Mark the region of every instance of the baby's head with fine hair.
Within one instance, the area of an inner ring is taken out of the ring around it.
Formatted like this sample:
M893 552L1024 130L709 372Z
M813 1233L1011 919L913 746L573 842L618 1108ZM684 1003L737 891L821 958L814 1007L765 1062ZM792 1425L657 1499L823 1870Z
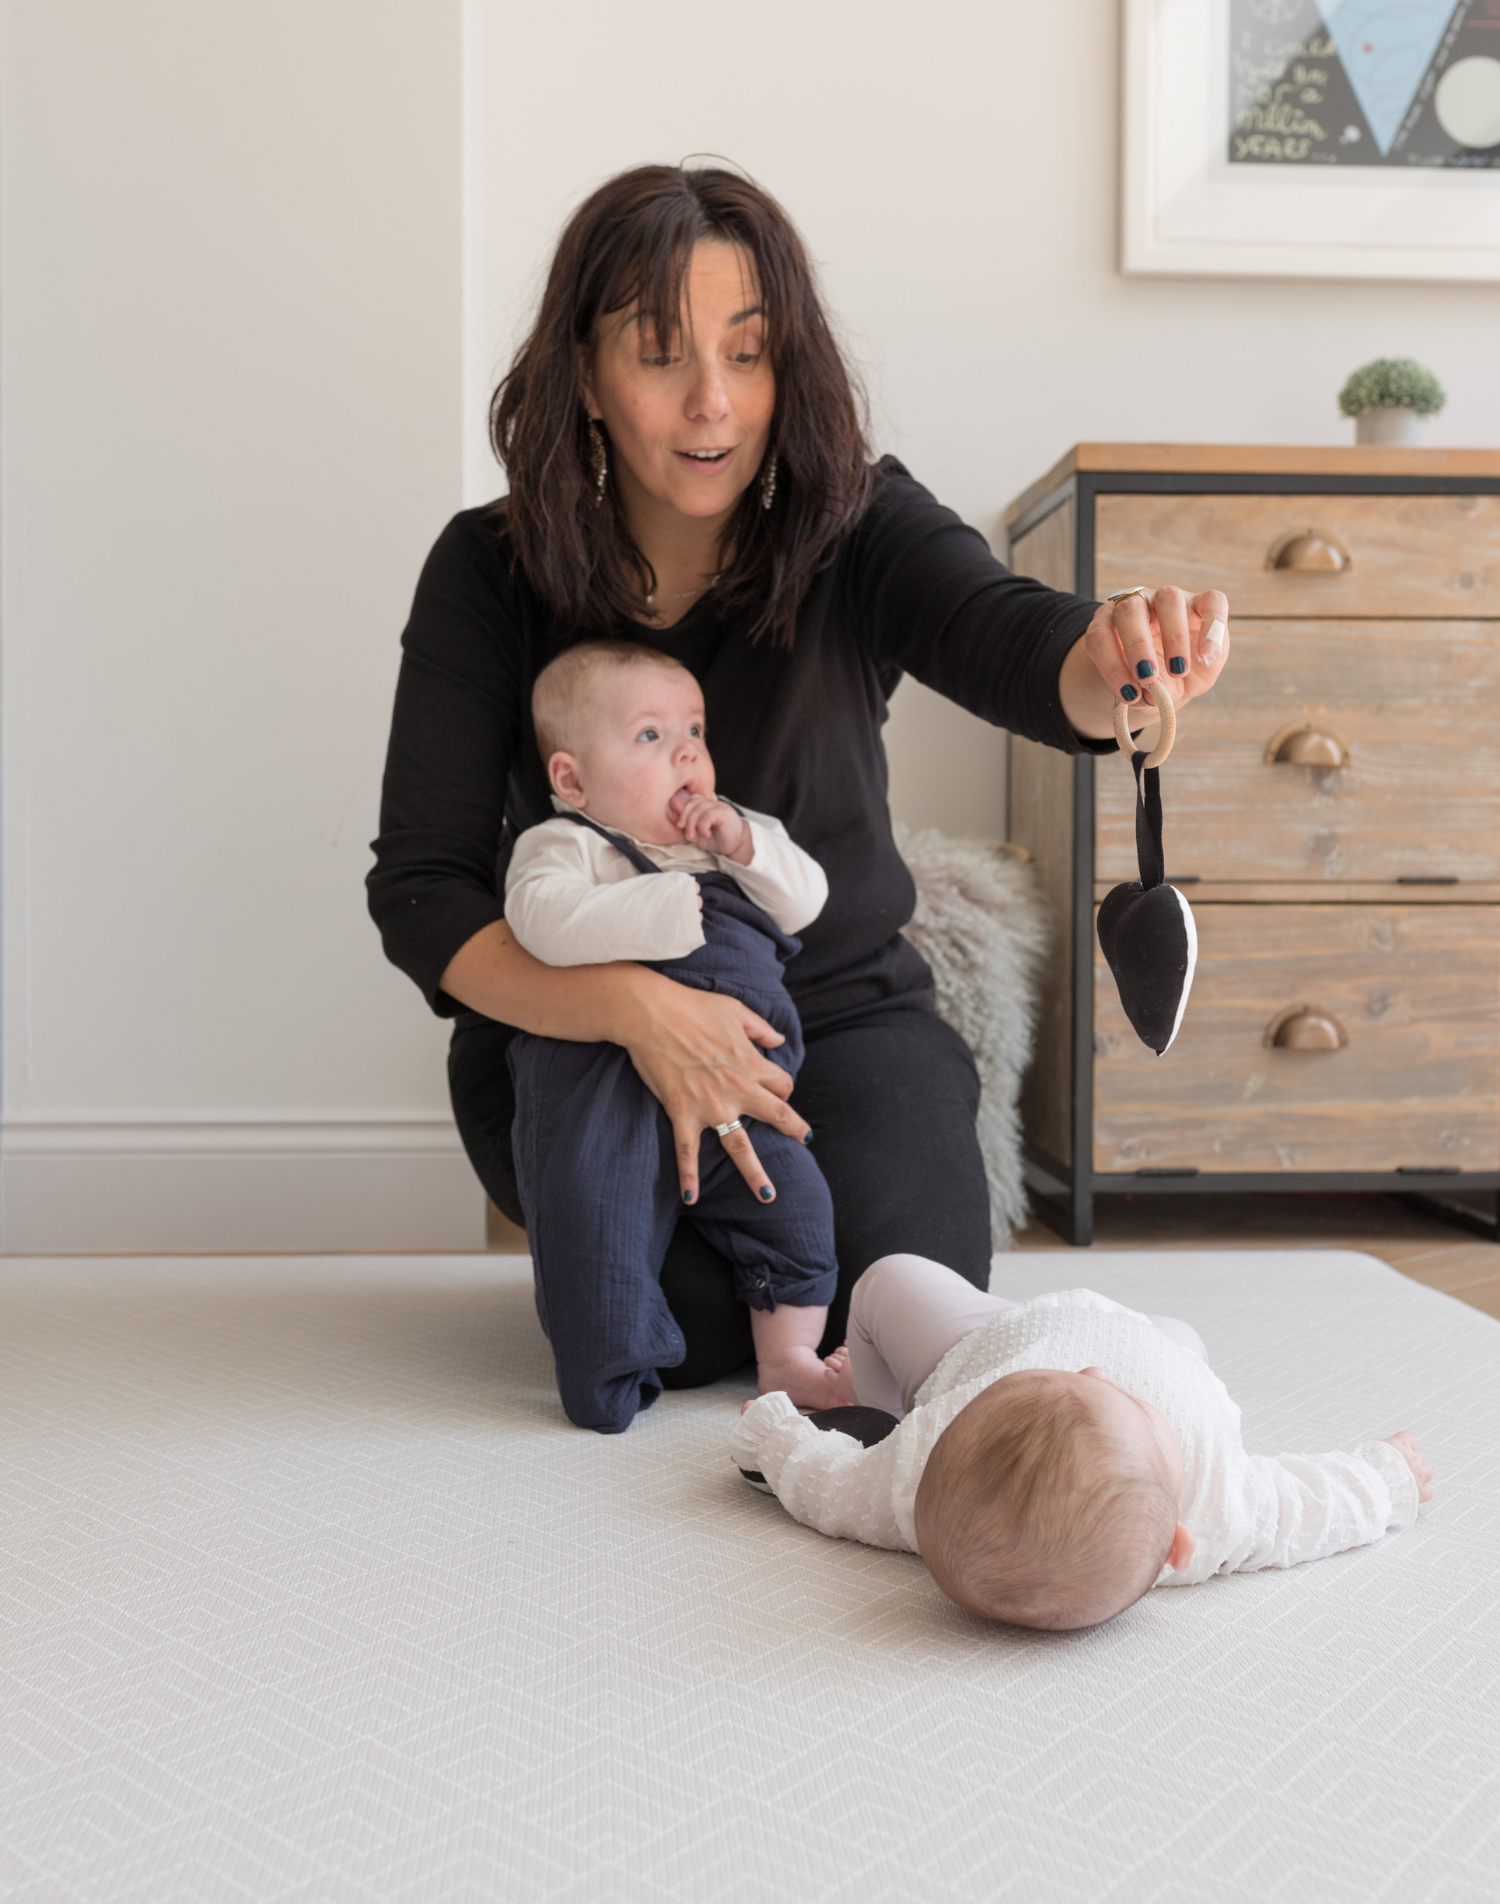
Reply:
M714 796L716 775L706 742L703 691L692 673L672 657L623 638L583 640L554 658L537 676L531 700L539 751L554 792L563 803L597 823L650 843L675 844L682 838L676 821L692 796Z
M1192 1537L1178 1524L1183 1469L1175 1438L1159 1413L1120 1389L1102 1369L1021 1371L993 1383L963 1409L940 1437L924 1469L914 1506L918 1546L933 1576L949 1597L976 1614L1000 1622L1057 1630L1091 1626L1112 1618L1147 1592L1168 1562L1186 1564Z
M586 744L596 723L610 714L621 692L654 676L664 676L694 690L697 685L687 669L671 655L624 638L597 638L581 641L565 649L540 671L533 686L532 706L538 749L545 764L558 751L578 752Z

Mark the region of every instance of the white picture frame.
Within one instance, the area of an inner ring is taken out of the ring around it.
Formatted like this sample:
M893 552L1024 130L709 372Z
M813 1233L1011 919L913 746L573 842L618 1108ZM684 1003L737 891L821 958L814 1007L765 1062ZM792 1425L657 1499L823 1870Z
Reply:
M1229 0L1124 0L1123 43L1121 270L1128 275L1254 276L1500 282L1500 170L1229 165Z

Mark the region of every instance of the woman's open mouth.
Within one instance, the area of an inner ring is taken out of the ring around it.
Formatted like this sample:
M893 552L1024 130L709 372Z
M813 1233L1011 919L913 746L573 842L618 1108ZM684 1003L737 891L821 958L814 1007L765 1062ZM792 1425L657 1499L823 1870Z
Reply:
M722 449L682 450L675 452L678 457L702 468L712 468L721 467L733 454L733 448Z

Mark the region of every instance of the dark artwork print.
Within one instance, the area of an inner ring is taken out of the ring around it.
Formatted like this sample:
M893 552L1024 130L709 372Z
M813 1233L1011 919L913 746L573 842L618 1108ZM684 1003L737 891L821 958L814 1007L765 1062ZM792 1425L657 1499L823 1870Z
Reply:
M1500 0L1230 0L1230 131L1227 159L1238 165L1398 167L1500 169Z

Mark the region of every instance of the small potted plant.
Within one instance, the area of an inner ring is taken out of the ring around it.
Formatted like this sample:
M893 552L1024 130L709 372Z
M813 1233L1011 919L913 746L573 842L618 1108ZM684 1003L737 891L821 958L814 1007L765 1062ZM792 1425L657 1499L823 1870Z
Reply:
M1352 373L1341 391L1338 402L1343 415L1355 418L1357 444L1382 445L1410 445L1422 442L1426 419L1443 409L1447 395L1433 374L1410 358L1376 359Z

